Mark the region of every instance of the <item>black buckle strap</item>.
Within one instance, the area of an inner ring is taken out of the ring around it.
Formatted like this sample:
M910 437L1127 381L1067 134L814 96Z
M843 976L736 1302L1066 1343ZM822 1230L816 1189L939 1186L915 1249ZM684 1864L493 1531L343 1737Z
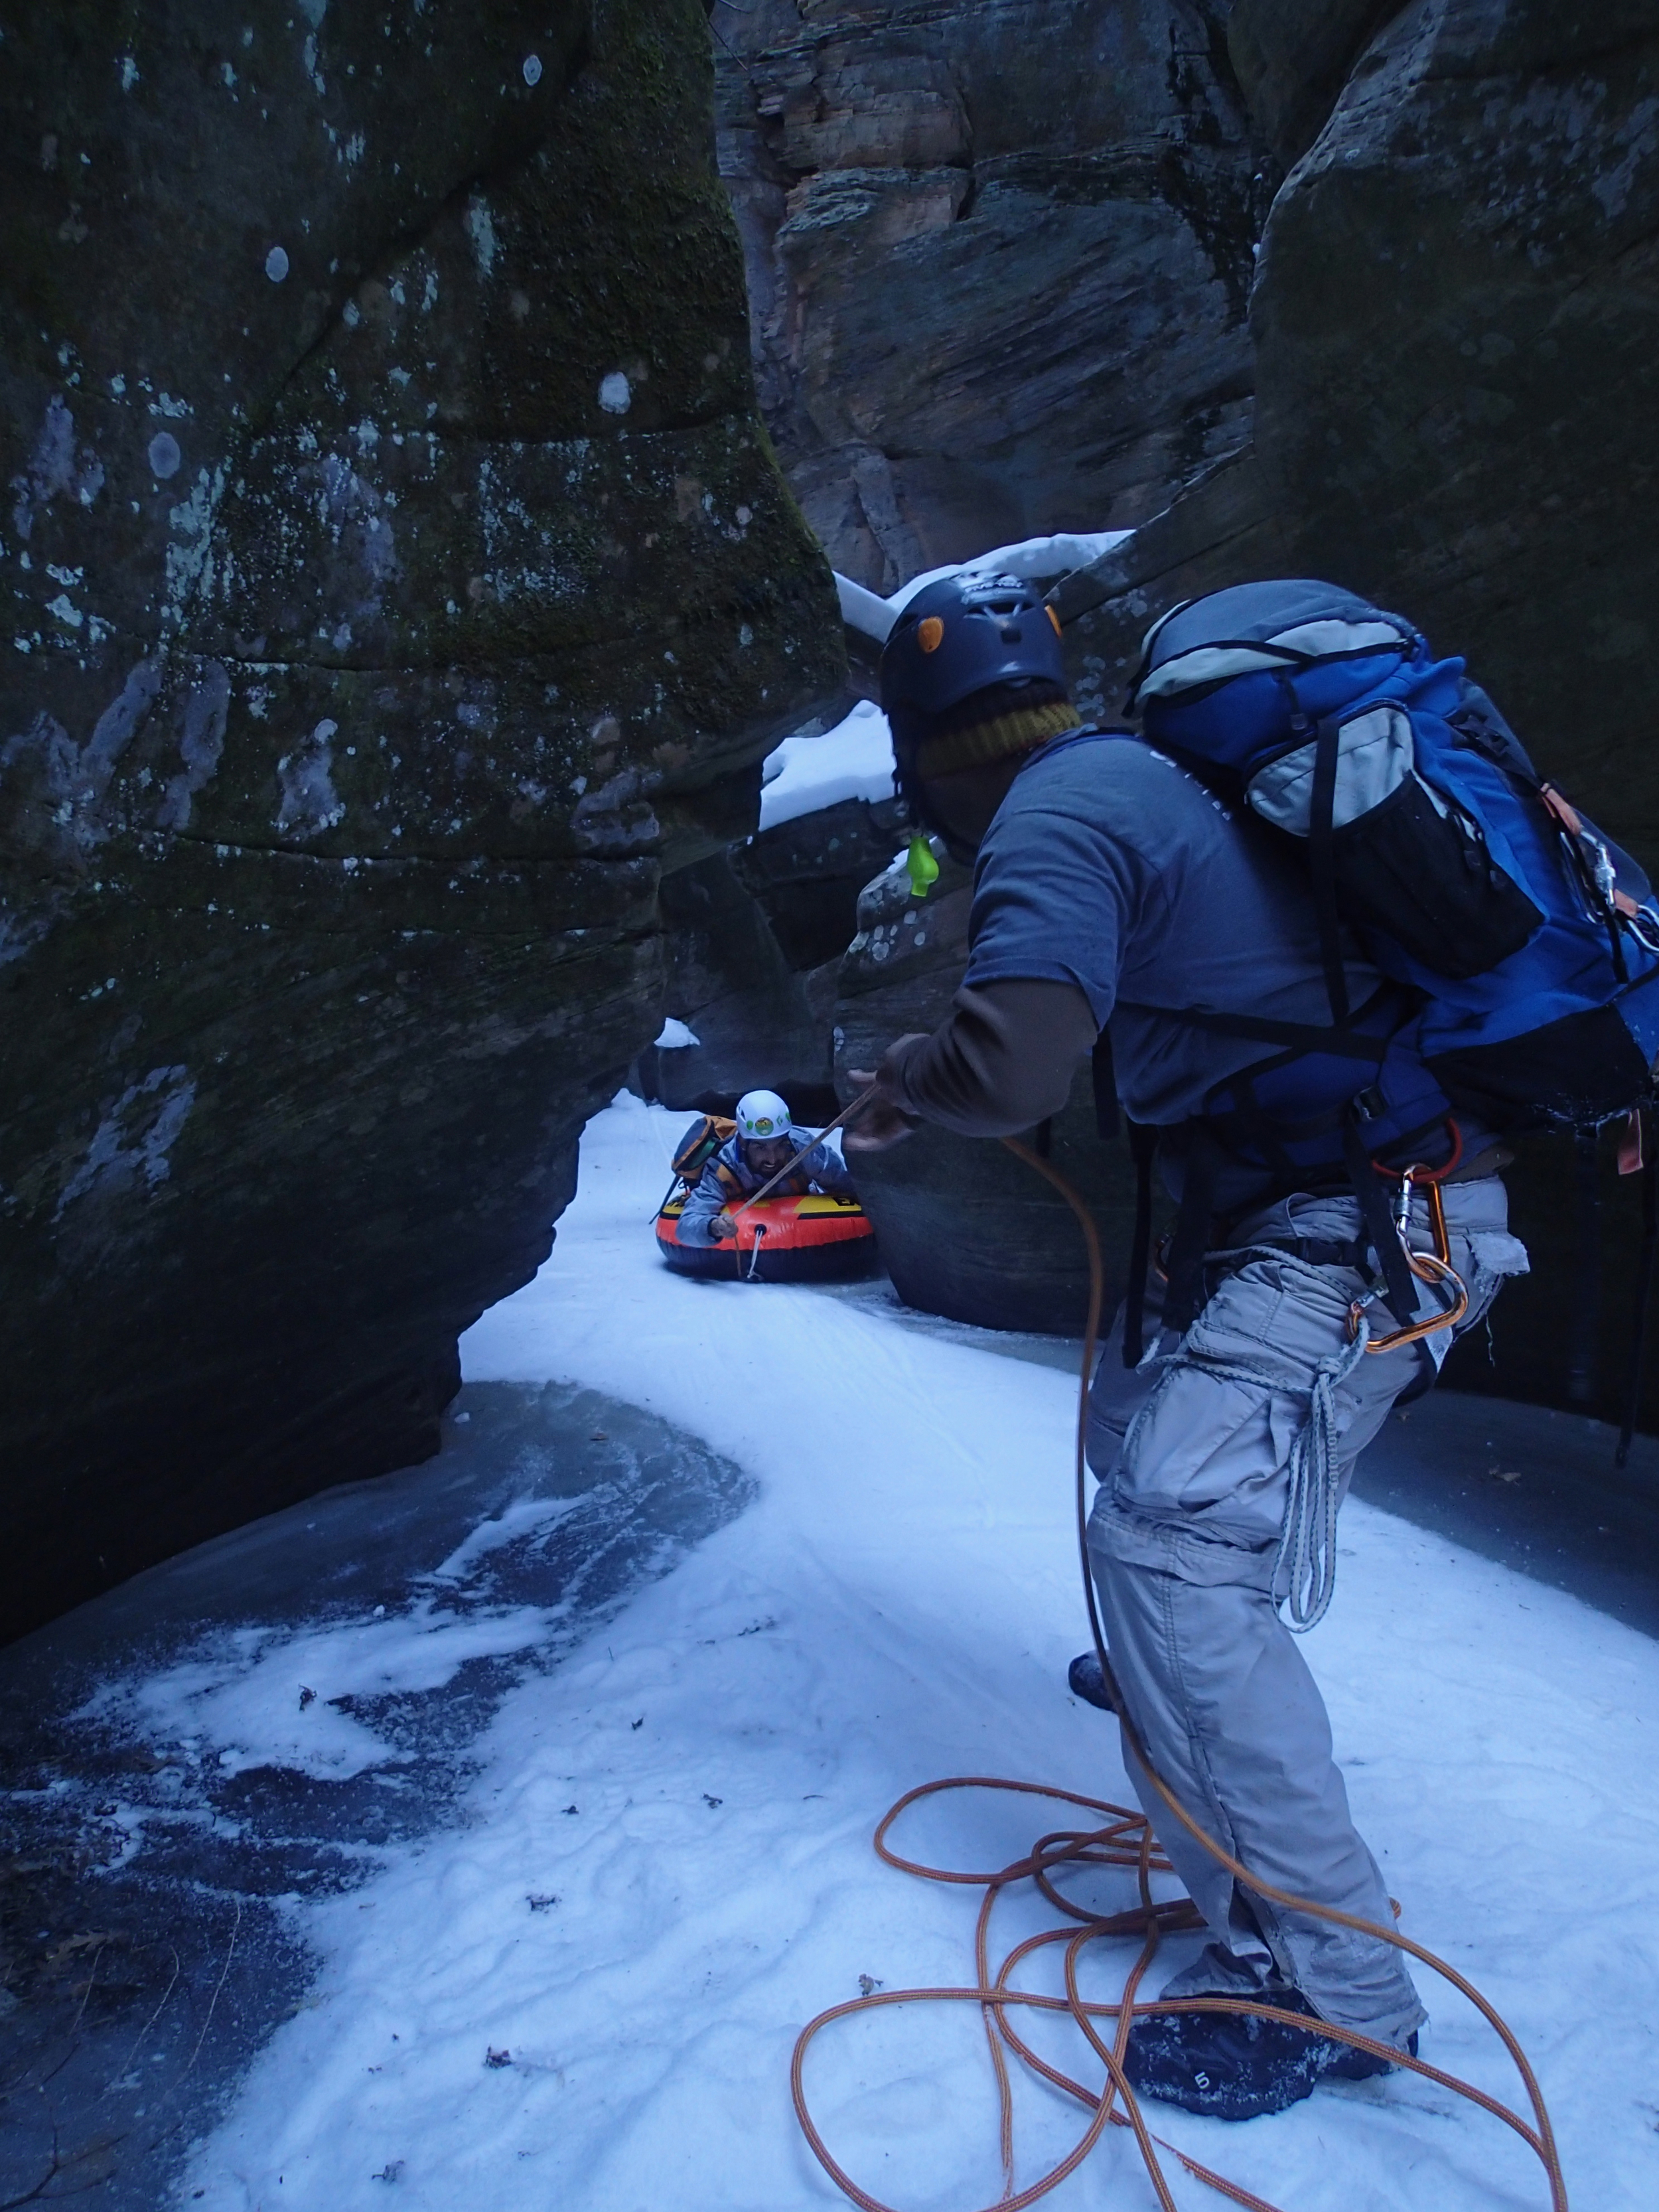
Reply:
M1121 1000L1124 1011L1164 1017L1209 1033L1285 1046L1298 1054L1322 1054L1363 1060L1381 1066L1394 1039L1356 1031L1196 1007L1177 1008Z
M1097 1135L1103 1140L1114 1140L1119 1133L1120 1115L1109 1027L1101 1029L1091 1054L1091 1083Z
M1343 1267L1367 1275L1373 1273L1367 1262L1371 1246L1367 1237L1341 1240L1333 1239L1270 1237L1255 1240L1255 1246L1285 1252L1308 1265L1317 1267Z

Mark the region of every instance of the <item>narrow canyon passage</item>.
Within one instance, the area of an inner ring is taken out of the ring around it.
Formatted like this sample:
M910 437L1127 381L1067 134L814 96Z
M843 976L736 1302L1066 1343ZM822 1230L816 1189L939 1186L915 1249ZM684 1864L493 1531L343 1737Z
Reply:
M1084 1639L1066 1493L1073 1389L1063 1346L902 1318L879 1282L838 1292L687 1283L659 1267L647 1224L678 1119L624 1097L589 1126L580 1190L538 1281L486 1316L465 1341L468 1382L444 1454L421 1470L329 1495L172 1564L6 1655L9 1721L27 1708L59 1779L7 1800L15 1857L85 1855L78 1881L32 1875L52 1941L94 1939L53 1963L66 2014L37 2104L58 2116L60 2154L102 2160L112 2203L152 2203L170 2173L183 2204L375 2206L393 2182L419 2205L640 2204L765 2208L835 2201L788 2110L787 2051L803 2020L860 1986L960 1982L969 1968L968 1907L877 1865L868 1832L902 1789L946 1772L1007 1772L1123 1801L1127 1789L1110 1724L1066 1695L1065 1663ZM1574 1597L1355 1498L1345 1513L1337 1605L1311 1641L1351 1796L1416 1935L1470 1972L1515 2025L1539 2069L1583 2201L1638 2203L1659 2173L1643 2061L1656 1881L1644 1839L1659 1811L1647 1736L1659 1686L1659 1646ZM1533 2201L1524 2155L1495 2124L1408 2077L1329 2093L1263 2130L1170 2116L1164 2132L1275 2202L1339 2209L1395 2203L1402 2160L1427 2197L1462 2212ZM907 2007L814 2058L820 2115L854 2172L896 2202L941 2204L994 2193L994 2118L982 2044ZM986 1865L1024 1848L1031 1816L972 1798L919 1816L919 1855ZM1507 2063L1460 1999L1431 1990L1431 2060L1508 2095ZM1142 2202L1132 2147L1111 2139L1054 2203ZM1034 2171L1076 2133L1066 2110L1039 2096L1021 2106L1022 2154ZM1451 1396L1443 1463L1458 1480L1458 1424L1496 1409ZM42 2141L15 2130L16 2191ZM1388 1437L1373 1486L1405 1479Z

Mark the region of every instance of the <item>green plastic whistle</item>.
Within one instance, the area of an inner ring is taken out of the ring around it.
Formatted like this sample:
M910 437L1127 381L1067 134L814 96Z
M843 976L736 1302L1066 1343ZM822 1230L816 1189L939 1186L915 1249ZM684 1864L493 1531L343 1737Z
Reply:
M925 898L930 887L939 878L939 867L926 837L919 833L909 842L906 860L912 895L918 900Z

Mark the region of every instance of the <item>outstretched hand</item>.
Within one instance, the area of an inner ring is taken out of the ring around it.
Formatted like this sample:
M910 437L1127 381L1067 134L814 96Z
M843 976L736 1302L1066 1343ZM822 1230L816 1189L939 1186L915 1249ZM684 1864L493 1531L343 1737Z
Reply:
M842 1147L847 1153L873 1152L890 1148L912 1134L915 1125L914 1120L902 1109L881 1086L874 1097L846 1127ZM848 1079L859 1092L880 1084L894 1047L884 1058L883 1070L850 1070ZM897 1041L902 1045L914 1041L908 1037Z

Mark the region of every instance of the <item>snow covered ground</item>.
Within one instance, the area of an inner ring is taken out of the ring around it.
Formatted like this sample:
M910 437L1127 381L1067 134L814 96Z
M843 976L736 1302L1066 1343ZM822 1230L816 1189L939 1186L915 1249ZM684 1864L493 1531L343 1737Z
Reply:
M802 2022L870 1979L894 1987L969 1980L974 1893L925 1885L881 1867L868 1847L878 1815L910 1784L949 1773L1004 1774L1126 1799L1112 1727L1065 1693L1065 1662L1085 1641L1067 1493L1073 1392L1065 1375L904 1327L868 1297L687 1282L660 1268L647 1225L681 1119L622 1098L588 1129L579 1194L537 1281L484 1317L464 1346L469 1379L573 1382L672 1421L758 1482L759 1497L556 1666L507 1690L484 1735L463 1822L386 1856L368 1886L302 1907L302 1931L325 1961L310 2002L267 2043L221 2127L198 2148L180 2200L205 2212L347 2212L403 2202L440 2212L774 2212L842 2202L800 2142L788 2101L788 2056ZM1414 1934L1477 1980L1522 2036L1548 2095L1576 2206L1592 2212L1659 2203L1659 1646L1566 1597L1377 1511L1349 1504L1334 1613L1310 1641L1357 1808ZM1548 2201L1532 2156L1505 2130L1426 2083L1399 2077L1320 2094L1288 2114L1237 2129L1160 2111L1159 2132L1296 2212L1498 2212ZM990 2077L973 2008L891 2008L832 2032L811 2059L808 2089L833 2147L866 2187L914 2212L963 2212L1000 2195ZM1060 1814L978 1796L923 1808L900 1844L957 1866L1005 1864ZM1506 2061L1459 1998L1436 1985L1424 2055L1510 2100L1519 2093ZM1151 2205L1133 2148L1115 2130L1050 2202L1059 2208ZM1074 2110L1023 2089L1021 2173L1028 2180L1079 2132ZM1182 2205L1220 2201L1176 2173Z

